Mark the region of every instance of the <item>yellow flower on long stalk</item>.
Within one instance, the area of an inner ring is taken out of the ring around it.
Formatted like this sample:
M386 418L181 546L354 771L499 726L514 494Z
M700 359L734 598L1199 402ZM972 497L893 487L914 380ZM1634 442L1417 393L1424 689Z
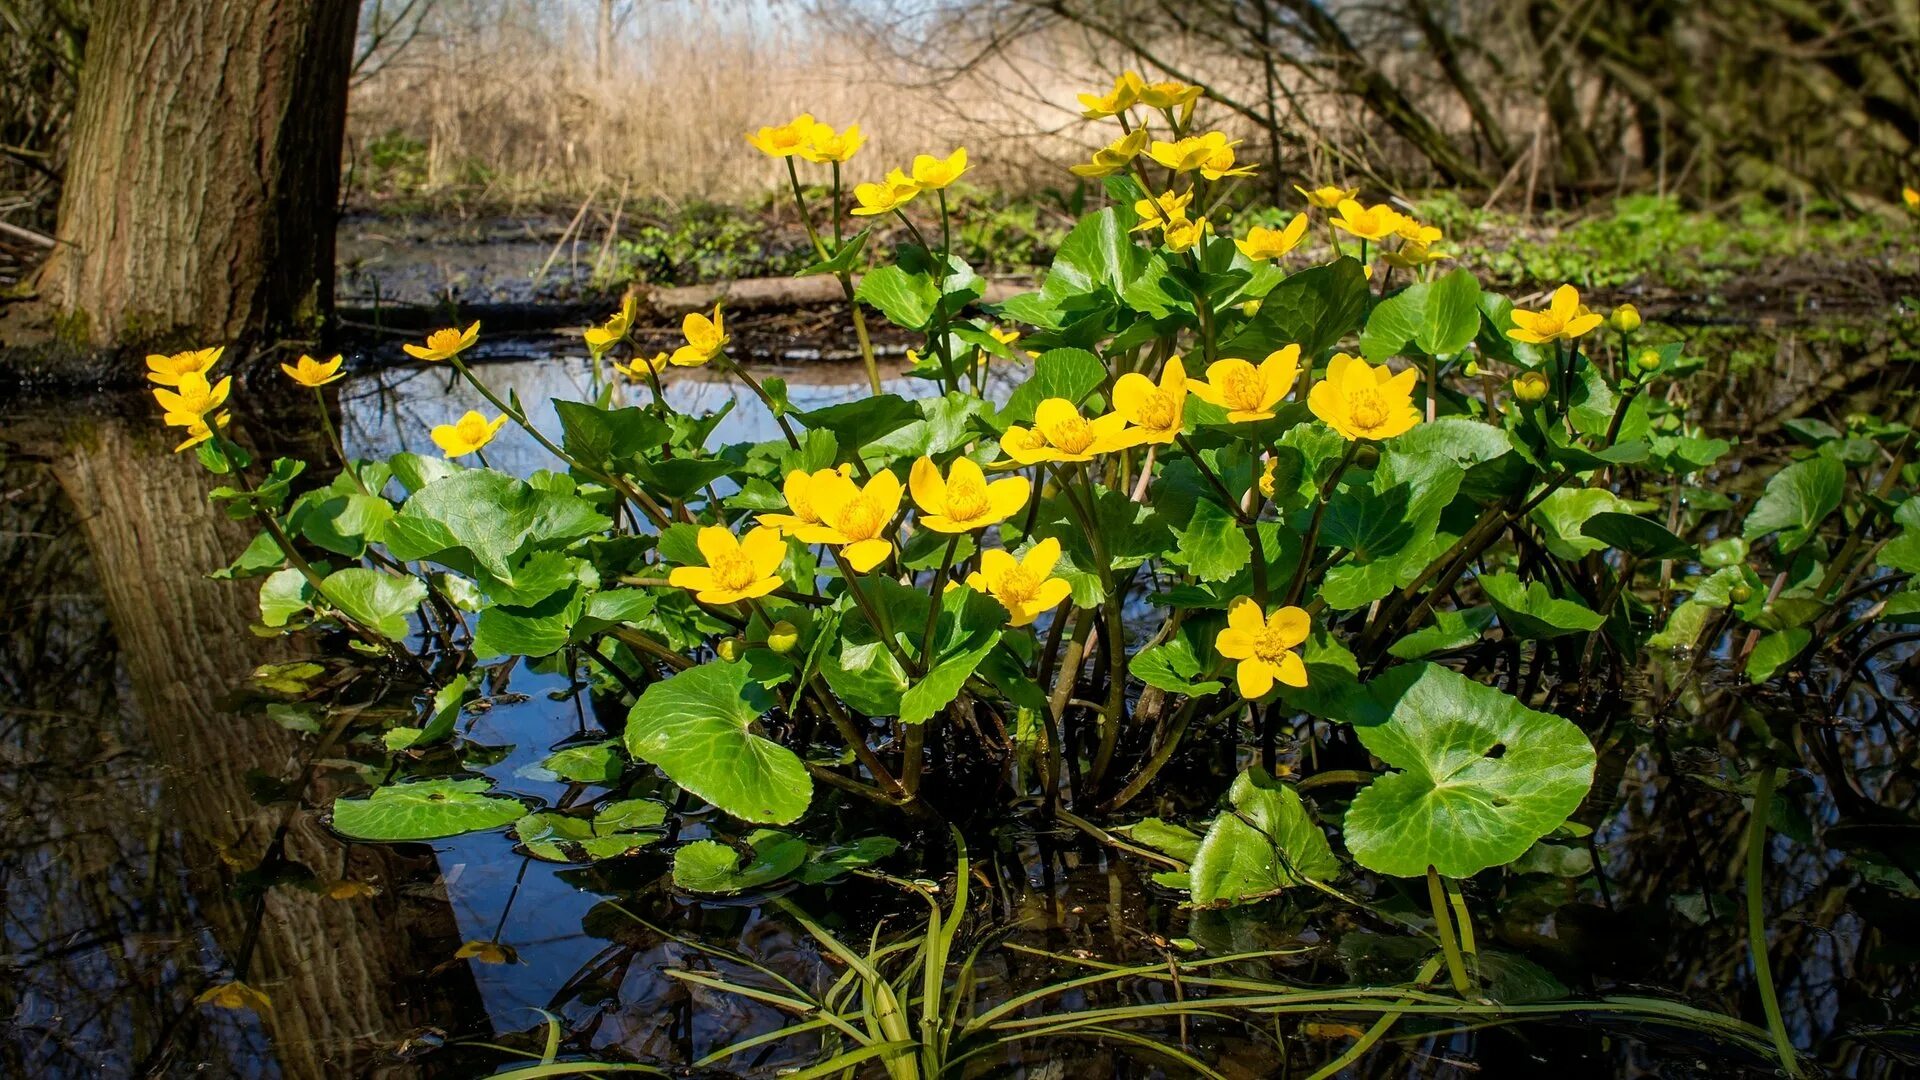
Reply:
M1112 397L1113 410L1134 425L1131 430L1139 443L1171 443L1182 432L1185 405L1189 387L1181 357L1168 358L1158 384L1142 373L1132 372L1121 375L1114 385Z
M1031 483L1026 477L1015 475L988 482L980 465L964 456L955 460L944 478L932 458L923 456L914 463L909 476L909 485L913 500L920 510L919 523L932 531L952 534L975 531L1006 520L1026 504L1031 492Z
M1443 240L1443 233L1439 228L1421 223L1410 216L1402 215L1400 223L1396 229L1396 235L1411 243L1429 247Z
M1056 607L1070 596L1072 588L1065 579L1050 576L1062 553L1058 539L1047 538L1033 545L1024 557L1018 559L1003 549L987 549L981 553L981 569L968 575L966 582L973 589L987 593L1009 611L1008 625L1017 627L1029 625L1041 614Z
M835 132L831 125L816 122L810 127L802 144L797 151L802 158L815 163L843 163L851 159L864 143L865 139L858 124L851 124L843 131Z
M676 567L669 572L669 585L694 591L698 601L711 604L726 604L767 595L782 585L778 572L787 552L787 546L778 529L760 525L738 539L725 527L716 525L700 528L695 542L707 565Z
M174 389L156 388L151 392L163 411L163 422L170 426L188 427L200 422L209 414L225 403L231 390L232 376L224 377L217 383L210 383L205 374L193 372L182 374Z
M876 216L893 212L914 199L921 191L920 186L896 167L888 173L882 182L857 184L854 189L854 197L857 204L850 212L853 216Z
M1070 166L1068 170L1078 176L1095 179L1107 177L1125 170L1148 146L1149 136L1145 127L1136 129L1095 152L1089 163Z
M1164 236L1165 243L1173 252L1184 252L1198 244L1204 237L1213 234L1213 226L1206 217L1196 219L1170 222L1166 225Z
M810 113L801 113L787 124L775 126L763 126L756 132L745 135L746 141L766 155L777 158L790 157L800 153L817 121Z
M1509 338L1523 343L1542 344L1557 340L1573 341L1599 327L1604 320L1602 316L1589 310L1581 301L1578 290L1570 284L1562 284L1552 295L1547 309L1535 312L1516 309L1510 313L1514 326L1505 333Z
M1166 192L1154 198L1137 200L1133 206L1141 221L1129 231L1136 232L1165 227L1187 221L1186 208L1192 202L1193 194L1190 190L1184 193Z
M182 376L189 374L207 375L225 350L221 347L185 351L169 355L151 354L146 357L148 372L147 378L152 382L162 386L177 386Z
M1227 418L1231 423L1263 420L1272 418L1298 378L1300 349L1296 343L1270 353L1258 366L1245 359L1231 358L1218 360L1208 366L1206 381L1187 384L1194 396L1227 410Z
M1023 465L1049 461L1076 462L1090 461L1099 455L1137 445L1139 437L1126 429L1127 418L1116 411L1090 420L1082 417L1073 403L1065 398L1047 398L1035 410L1035 422L1032 428L1009 427L1001 440L1002 449L1012 460Z
M1269 692L1276 681L1289 687L1305 687L1308 682L1308 672L1296 648L1308 639L1311 629L1311 618L1303 609L1293 606L1282 607L1270 615L1264 615L1259 604L1250 597L1238 597L1229 605L1227 626L1215 638L1215 648L1223 658L1236 661L1236 684L1244 699L1257 699Z
M480 323L475 321L463 331L451 328L436 330L426 338L424 345L404 344L403 349L407 354L417 359L433 362L449 360L473 345L477 340Z
M698 366L708 363L722 352L731 340L725 330L723 315L720 307L717 303L711 318L697 312L690 312L683 317L682 334L687 343L673 351L668 361L675 366Z
M810 473L803 469L797 469L788 473L783 484L783 493L789 513L762 513L758 519L762 524L778 529L783 536L797 536L804 528L821 525L821 519L813 504L812 493L831 477L847 478L851 470L851 464L834 469L823 469Z
M1335 355L1329 363L1326 378L1314 385L1307 398L1311 412L1347 440L1385 440L1406 432L1422 420L1422 412L1412 403L1412 393L1420 378L1416 369L1410 367L1396 374L1386 365L1370 366L1366 361L1343 353Z
M1139 91L1139 102L1151 108L1168 110L1192 105L1204 91L1203 87L1176 81L1162 81L1145 84Z
M647 382L649 370L655 377L663 372L670 362L669 354L663 350L650 357L636 356L627 364L616 361L611 362L614 370L631 381L636 382Z
M1354 199L1359 191L1358 187L1349 189L1331 185L1320 186L1311 190L1295 185L1295 190L1301 193L1307 200L1310 206L1317 209L1332 210L1338 207L1341 202Z
M337 355L329 361L321 362L310 356L302 354L294 365L280 364L281 369L292 381L309 388L318 389L344 377L340 370L343 364L343 356Z
M621 308L602 325L586 329L583 334L586 345L593 356L600 357L627 337L637 313L637 300L631 293L623 299Z
M1449 253L1432 250L1425 244L1409 241L1397 250L1383 253L1382 257L1390 266L1407 270L1416 270L1425 266L1453 258Z
M816 473L809 492L811 505L821 524L802 527L797 536L806 543L822 543L836 546L855 572L865 573L888 557L894 546L885 536L898 512L903 490L899 481L890 471L880 470L862 488L846 477L835 474L822 478Z
M1144 82L1138 74L1132 71L1125 71L1117 78L1111 91L1104 95L1082 93L1076 96L1083 108L1082 116L1087 119L1101 119L1122 113L1137 103L1144 88Z
M1301 213L1295 215L1283 229L1270 229L1258 226L1252 227L1245 238L1234 241L1237 247L1244 256L1255 261L1263 261L1281 257L1295 248L1304 236L1309 224L1308 215Z
M1332 220L1332 225L1362 240L1377 242L1396 235L1404 216L1385 204L1377 204L1365 207L1350 198L1341 200L1337 208L1339 215Z
M469 410L455 423L438 425L431 429L430 435L435 444L441 448L447 458L452 459L477 452L489 444L508 418L505 414L489 421L480 412Z
M921 190L939 190L949 186L969 169L967 150L961 146L944 158L924 154L916 155L911 166L912 182Z

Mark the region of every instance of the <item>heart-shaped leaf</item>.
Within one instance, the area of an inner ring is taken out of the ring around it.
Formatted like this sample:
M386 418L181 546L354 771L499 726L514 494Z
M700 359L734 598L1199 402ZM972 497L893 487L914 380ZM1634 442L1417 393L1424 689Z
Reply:
M761 686L749 684L750 669L747 664L715 662L684 671L647 688L631 708L625 738L630 755L658 766L674 783L737 818L751 822L784 824L799 818L810 802L812 786L804 764L794 752L749 730L752 723L773 703Z
M1309 880L1328 880L1338 875L1339 865L1324 834L1310 816L1296 791L1256 766L1237 777L1229 793L1230 809L1216 818L1193 855L1190 876L1193 902L1197 905L1228 903L1250 897L1270 894Z

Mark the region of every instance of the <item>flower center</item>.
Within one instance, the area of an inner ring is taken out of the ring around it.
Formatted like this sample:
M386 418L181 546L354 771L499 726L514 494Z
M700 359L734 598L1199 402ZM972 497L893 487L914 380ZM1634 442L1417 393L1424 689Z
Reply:
M1176 401L1174 395L1163 389L1154 391L1140 403L1138 411L1140 426L1159 431L1169 430L1176 425Z
M750 560L742 553L734 552L722 556L710 564L715 582L725 589L733 591L740 591L753 582L755 578L754 568Z
M837 525L838 531L853 541L858 541L876 538L886 522L880 509L870 497L862 494L849 502L841 513Z
M1221 393L1229 409L1235 411L1262 411L1267 382L1251 364L1234 366L1225 372Z
M996 590L1002 600L1007 602L1008 607L1023 604L1031 600L1037 592L1039 584L1023 567L1015 565L1001 576Z
M1268 626L1255 639L1254 652L1258 659L1277 664L1290 651L1290 647L1280 631Z
M805 492L805 487L799 487L793 496L788 499L788 506L793 516L807 523L818 523L820 519L811 506L810 498Z
M1352 394L1349 403L1349 414L1354 427L1365 430L1372 430L1384 426L1389 419L1390 411L1385 401L1377 391L1372 389L1362 389Z
M1084 452L1094 442L1094 434L1089 424L1082 418L1076 416L1061 421L1053 426L1046 434L1049 441L1060 450L1075 454Z
M946 516L959 521L970 521L986 516L990 510L990 504L984 484L970 476L949 480L946 501Z
M461 343L461 336L459 332L451 329L442 329L431 334L427 341L428 347L435 351L446 351L456 348Z

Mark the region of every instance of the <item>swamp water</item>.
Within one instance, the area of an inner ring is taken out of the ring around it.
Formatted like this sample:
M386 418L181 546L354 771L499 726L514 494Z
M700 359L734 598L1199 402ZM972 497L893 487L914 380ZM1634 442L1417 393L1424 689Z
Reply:
M314 651L316 642L252 636L253 589L205 577L240 550L247 536L206 502L207 478L188 456L175 457L144 396L44 421L8 417L0 492L0 894L3 898L0 1071L8 1075L469 1076L532 1063L556 1033L561 1058L649 1062L689 1076L767 1075L814 1060L810 1036L771 1043L708 1068L687 1068L715 1050L795 1021L773 1006L670 977L677 968L768 986L739 956L820 991L845 969L796 919L801 911L854 945L925 926L926 904L897 885L866 875L727 902L675 893L666 875L673 844L705 836L697 814L671 840L624 859L572 867L521 856L501 830L419 845L344 844L323 821L331 797L382 779L340 753L314 755L330 716L306 713L249 673ZM1783 738L1800 723L1842 757L1880 819L1840 813L1819 768L1796 771L1777 799L1764 876L1771 953L1789 1027L1811 1071L1893 1077L1920 1067L1920 1038L1908 995L1920 955L1920 881L1861 850L1913 849L1917 733L1903 645L1879 654L1849 682L1821 667L1776 694L1755 694L1722 659L1648 665L1644 682L1593 694L1578 721L1601 734L1595 791L1575 819L1594 828L1590 841L1558 844L1541 864L1464 883L1480 925L1488 994L1518 1008L1505 1015L1407 1015L1348 1076L1770 1076L1763 1029L1730 1033L1600 1007L1523 1014L1526 1003L1611 997L1678 1001L1757 1024L1740 887L1748 814L1724 751L1740 727L1762 722ZM1347 881L1367 910L1307 892L1221 911L1190 911L1149 879L1155 866L1032 814L966 822L979 941L971 994L978 1009L1115 964L1183 965L1252 951L1274 954L1214 970L1301 986L1403 985L1429 951L1417 882ZM1157 1018L1150 1009L1116 1025L1141 1041L1182 1049L1226 1077L1305 1076L1338 1057L1377 1016L1328 1008ZM586 700L564 676L514 669L489 684L490 707L460 719L469 740L500 748L486 771L511 793L563 805L580 792L537 766L556 747L620 722L618 706ZM426 430L476 404L439 369L401 366L340 383L340 417L349 452L433 451ZM1150 1048L1094 1034L1069 1041L1008 1042L967 1063L968 1074L1056 1078L1188 1075ZM1236 725L1191 743L1125 817L1203 818L1238 769L1262 754L1254 734ZM487 353L487 377L530 403L585 394L586 362L506 345ZM714 444L775 438L773 422L744 391L690 374L668 386L677 407L698 412L736 401ZM1035 1011L1057 1013L1152 1004L1198 993L1177 978L1093 984L1045 998ZM801 408L865 394L858 370L817 364L780 371ZM881 865L892 876L951 882L956 851L930 831ZM487 450L495 467L524 473L547 462L511 428ZM269 996L264 1006L231 1010L195 998L236 977ZM899 826L834 799L834 825L855 835ZM1645 714L1669 684L1681 690L1662 725ZM1526 673L1497 655L1482 665L1506 686ZM1281 732L1277 761L1307 769L1306 753ZM276 430L276 420L243 417L250 432ZM1319 755L1359 752L1337 740Z

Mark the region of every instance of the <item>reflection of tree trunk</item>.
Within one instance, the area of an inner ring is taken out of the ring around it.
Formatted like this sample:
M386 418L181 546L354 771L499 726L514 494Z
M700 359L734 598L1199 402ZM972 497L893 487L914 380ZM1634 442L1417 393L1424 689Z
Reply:
M167 784L166 802L186 843L209 920L230 959L240 947L251 910L211 868L222 864L210 844L232 844L256 857L281 821L283 809L258 807L247 788L250 768L291 777L304 742L255 712L227 712L217 704L253 666L273 657L247 629L255 604L250 585L205 578L241 548L248 536L207 501L208 479L189 455L170 455L162 432L138 439L109 421L68 436L52 470L71 501L97 573L136 698L159 758L177 768L179 782ZM460 938L449 906L395 896L394 885L423 868L396 848L363 848L355 850L353 878L377 878L386 891L375 898L337 901L298 887L271 890L247 981L270 995L273 1007L263 1020L288 1077L340 1076L366 1071L378 1049L389 1048L413 1028L472 1013L477 994L464 964L436 979L424 971L451 956ZM329 880L341 874L342 847L307 810L294 814L286 839L286 856Z

